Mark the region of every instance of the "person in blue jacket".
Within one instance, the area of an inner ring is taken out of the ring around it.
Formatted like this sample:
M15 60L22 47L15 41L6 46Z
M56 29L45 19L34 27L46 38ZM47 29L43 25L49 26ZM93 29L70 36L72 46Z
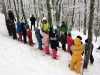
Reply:
M20 22L18 22L16 23L17 27L17 31L19 38L18 36L18 41L22 41L22 32Z
M35 34L38 44L38 49L43 50L42 45L42 37L40 33L40 29L36 28L35 29Z

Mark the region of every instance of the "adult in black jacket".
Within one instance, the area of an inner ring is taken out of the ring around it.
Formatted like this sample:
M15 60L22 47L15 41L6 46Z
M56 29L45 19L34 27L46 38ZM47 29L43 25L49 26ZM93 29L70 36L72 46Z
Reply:
M14 23L14 19L16 22L16 20L12 11L10 11L8 12L8 16Z
M34 25L34 31L35 29L35 23L36 19L33 14L31 18L30 17L31 25L31 31L32 29L32 25Z
M9 36L11 36L11 31L10 26L11 22L9 21L12 19L8 18L6 21L6 25L8 32Z
M26 36L26 32L25 23L23 22L21 22L21 27L23 38L23 42L26 43L27 43Z
M17 39L16 29L15 22L14 24L13 22L12 27L13 39Z

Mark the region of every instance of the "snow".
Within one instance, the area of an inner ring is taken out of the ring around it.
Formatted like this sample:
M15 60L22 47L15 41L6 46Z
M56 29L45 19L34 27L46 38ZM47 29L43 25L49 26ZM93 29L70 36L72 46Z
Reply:
M43 51L36 50L37 46L36 44L34 47L32 47L26 44L23 44L23 43L16 40L14 40L13 41L12 36L8 36L8 34L5 23L4 16L5 15L0 14L0 19L1 17L0 24L0 75L76 75L76 73L69 70L68 65L69 61L71 58L70 54L66 52L65 52L61 49L59 47L58 52L58 53L60 56L60 60L55 60L51 58L51 56L46 55L45 56ZM96 52L96 48L100 45L100 38L98 38L98 40L95 44L95 37L93 43L94 44L94 48L93 55L95 60L93 65L91 66L89 65L88 69L89 70L84 72L84 75L100 75L100 70L99 72L100 66L100 53L98 52ZM78 30L74 30L73 32L72 30L72 35L74 39L77 35L77 34L82 36L83 38L82 42L83 41L84 43L84 41L87 37L82 34L83 33L76 31ZM37 41L35 37L34 30L33 32L33 42L37 43Z

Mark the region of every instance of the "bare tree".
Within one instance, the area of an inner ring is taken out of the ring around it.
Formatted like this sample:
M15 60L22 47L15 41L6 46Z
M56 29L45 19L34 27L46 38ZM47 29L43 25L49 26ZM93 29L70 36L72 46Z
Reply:
M17 21L19 21L19 15L17 11L16 6L15 0L13 0L15 9L16 14L17 18Z
M5 2L6 1L2 0L3 6L3 12L5 16L5 21L7 19L7 15Z
M90 0L90 13L89 20L88 33L88 48L86 52L84 64L84 68L88 69L86 68L88 68L88 64L90 56L90 53L92 49L92 43L93 31L92 33L93 26L94 14L94 6L95 0Z
M23 4L22 0L20 0L21 6L21 8L23 16L24 19L26 24L27 24L27 21L25 13L23 8Z
M52 22L52 18L51 9L50 0L47 0L47 4L48 16L48 21L51 27L52 25L53 27Z
M84 0L84 6L85 10L84 15L84 35L86 35L86 19L87 7L86 9L87 5L86 0Z
M75 6L76 0L74 0L73 6L74 4L72 15L72 19L71 20L72 24L69 29L69 33L71 31L73 26L74 26L74 18Z

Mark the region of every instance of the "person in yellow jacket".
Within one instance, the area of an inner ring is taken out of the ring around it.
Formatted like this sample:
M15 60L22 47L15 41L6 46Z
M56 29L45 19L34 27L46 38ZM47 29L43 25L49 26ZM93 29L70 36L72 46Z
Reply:
M81 44L81 40L79 38L75 38L73 42L74 42L74 45L71 46L71 48L73 55L72 53L72 58L70 64L70 69L73 70L74 70L74 69L76 65L76 69L75 70L77 74L80 74L81 72L80 73L81 67L82 56L81 56L84 50L84 46L85 45Z
M47 21L46 17L43 17L42 21L40 25L41 30L44 30L42 29L47 30L50 28L50 25Z

